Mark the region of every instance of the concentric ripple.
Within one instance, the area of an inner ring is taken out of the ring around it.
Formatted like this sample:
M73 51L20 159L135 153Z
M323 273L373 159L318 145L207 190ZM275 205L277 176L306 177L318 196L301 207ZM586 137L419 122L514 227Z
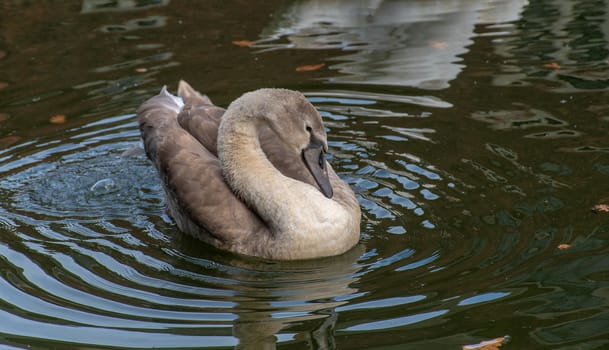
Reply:
M55 346L68 349L83 347L159 348L238 347L258 349L282 344L295 347L334 348L337 341L350 348L372 335L376 344L397 344L394 338L381 336L418 328L423 333L409 333L409 341L415 345L440 324L446 325L438 335L446 345L478 342L480 336L460 333L458 317L466 317L483 327L477 308L491 309L500 301L537 298L526 293L534 272L524 266L536 263L553 270L552 252L558 243L572 238L571 232L549 226L531 236L517 230L548 213L562 210L564 204L551 194L521 201L514 209L476 210L477 188L422 156L439 145L435 130L428 117L449 105L436 97L399 98L383 94L331 90L307 93L324 118L329 132L333 167L354 187L363 210L362 244L341 257L299 262L274 262L237 256L218 251L179 233L165 213L157 173L142 153L137 151L140 141L134 115L122 115L91 122L56 134L18 144L0 152L0 192L4 200L0 212L0 320L0 333L6 345ZM552 189L569 187L523 165L514 151L489 142L485 147L496 157L497 177L503 167L511 167L527 176L534 176ZM461 178L494 171L482 160L464 159L456 163ZM539 337L548 337L558 326L539 328ZM540 312L536 309L522 310L529 316ZM498 183L508 187L517 177Z
M92 122L61 133L19 144L0 152L0 191L6 200L0 209L1 259L0 299L6 307L2 308L0 333L13 344L21 343L20 339L42 344L50 341L67 348L88 344L94 346L139 347L142 341L163 348L246 345L257 347L277 342L302 342L332 344L339 313L353 313L379 306L390 307L419 302L426 298L420 295L393 297L371 301L364 299L368 292L358 292L357 283L363 274L416 255L414 250L385 259L378 259L374 250L364 254L363 244L341 257L296 263L260 261L222 253L180 234L164 212L160 188L154 169L138 148L140 143L134 115L123 115ZM349 100L331 92L311 97L318 105L335 137L331 142L335 165L358 192L368 218L365 226L371 228L378 221L394 220L407 209L424 218L420 202L437 197L425 182L439 182L441 176L403 156L390 167L381 162L370 160L376 146L366 137L358 137L340 121L351 120L358 123L355 113L344 113L351 107L366 104L373 109L384 96L366 96L366 101L354 94ZM405 225L391 223L386 231L396 234L406 233ZM402 99L394 102L436 104L436 100ZM344 327L346 332L375 326L359 324ZM391 117L402 114L377 108L379 114ZM426 261L409 262L421 267ZM375 235L370 229L365 235Z
M232 348L243 349L453 349L508 335L507 349L609 349L609 225L607 217L609 162L609 95L609 0L302 1L272 2L217 2L194 12L190 2L162 0L135 1L83 0L81 7L69 2L4 1L0 5L0 266L0 347L18 349ZM181 234L166 214L157 175L138 148L140 142L133 112L144 99L184 77L218 101L228 102L244 91L271 85L303 90L322 115L328 130L332 165L355 190L363 211L361 244L341 257L297 262L266 261L223 253Z

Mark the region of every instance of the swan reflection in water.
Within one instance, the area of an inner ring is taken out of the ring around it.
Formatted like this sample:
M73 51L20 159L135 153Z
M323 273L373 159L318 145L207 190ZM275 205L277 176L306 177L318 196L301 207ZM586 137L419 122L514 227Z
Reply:
M300 261L273 261L237 256L212 249L202 253L205 244L187 235L179 234L173 242L175 251L185 254L188 258L177 259L172 263L177 269L191 270L207 285L211 279L223 284L215 287L223 289L224 299L235 304L231 311L236 317L232 324L232 334L239 340L236 349L275 349L277 343L295 341L308 343L311 348L320 349L334 349L334 330L341 317L335 309L359 295L356 285L363 266L357 262L364 252L365 248L361 243L346 253L335 257ZM200 275L201 267L210 272L208 276Z
M524 7L528 4L528 0L504 0L400 1L369 0L365 1L335 0L329 1L311 0L293 3L274 16L277 20L269 24L261 34L262 39L254 47L266 49L339 49L350 53L332 58L339 62L329 67L342 74L327 79L332 82L408 86L431 90L445 89L464 67L461 56L466 53L476 34L476 25L504 23L517 20ZM284 39L279 43L274 43L278 39Z

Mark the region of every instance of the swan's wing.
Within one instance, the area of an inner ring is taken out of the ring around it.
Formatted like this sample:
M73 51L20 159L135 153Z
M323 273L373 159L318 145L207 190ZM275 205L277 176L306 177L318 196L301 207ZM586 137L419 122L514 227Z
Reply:
M158 147L163 134L163 130L175 128L176 124L176 116L178 112L183 106L183 102L175 97L168 93L164 86L162 91L156 96L148 100L138 108L138 122L146 153L149 159L153 162L158 170L160 166L158 155Z
M192 88L189 84L184 81L180 81L178 91L178 96L183 99L185 105L178 117L178 122L180 126L199 141L208 151L217 156L217 133L221 118L225 111L223 108L215 106L207 96L201 94Z
M195 106L204 105L213 105L212 101L210 100L208 96L202 94L197 91L189 84L185 80L180 80L178 86L178 96L184 101L185 105Z
M201 145L215 156L217 156L217 136L220 119L225 110L213 105L205 104L200 106L186 105L185 107L179 114L177 119L180 126L197 140Z
M158 95L145 102L138 110L138 120L147 155L154 163L160 175L168 200L169 209L180 229L219 246L226 246L243 244L255 235L260 239L262 234L268 231L264 223L235 196L223 179L219 160L189 133L180 126L177 119L180 106L176 98L163 91ZM188 220L207 231L211 236L205 237L203 232L196 232Z

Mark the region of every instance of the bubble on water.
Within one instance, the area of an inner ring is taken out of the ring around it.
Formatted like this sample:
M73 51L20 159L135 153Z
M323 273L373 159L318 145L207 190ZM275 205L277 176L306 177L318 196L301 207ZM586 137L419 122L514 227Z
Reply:
M91 186L90 191L95 194L98 195L102 195L114 192L118 190L118 187L116 183L113 179L109 178L105 178L96 182L95 184Z

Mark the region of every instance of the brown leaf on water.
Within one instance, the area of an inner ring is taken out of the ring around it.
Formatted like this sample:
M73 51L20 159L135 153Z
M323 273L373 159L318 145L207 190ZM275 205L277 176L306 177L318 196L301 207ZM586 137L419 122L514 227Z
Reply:
M49 122L53 124L63 124L65 123L67 119L65 115L61 114L56 114L58 115L54 115L49 118Z
M556 70L560 70L561 68L560 64L559 64L556 62L551 62L543 65L546 68L548 68Z
M556 247L560 250L564 250L568 249L572 247L571 244L562 243L564 244L560 244Z
M315 71L320 69L325 66L325 63L321 63L319 64L307 65L303 65L296 68L296 72L306 72Z
M609 205L605 204L600 204L600 203L593 206L592 210L597 213L605 212L609 212Z
M439 49L443 49L447 47L447 42L443 41L433 41L429 43L429 46L433 48Z
M237 41L232 41L232 45L233 44L240 47L251 47L254 43L253 41L245 40L235 40Z
M8 136L1 138L0 139L0 149L3 149L12 145L20 141L21 141L22 137L13 135L12 136Z
M135 71L138 73L144 73L148 71L148 69L144 67L137 67L139 68L135 68Z
M464 345L461 350L496 350L500 348L501 346L509 341L509 336L503 336L505 337L501 337L490 340L483 341L477 344Z

